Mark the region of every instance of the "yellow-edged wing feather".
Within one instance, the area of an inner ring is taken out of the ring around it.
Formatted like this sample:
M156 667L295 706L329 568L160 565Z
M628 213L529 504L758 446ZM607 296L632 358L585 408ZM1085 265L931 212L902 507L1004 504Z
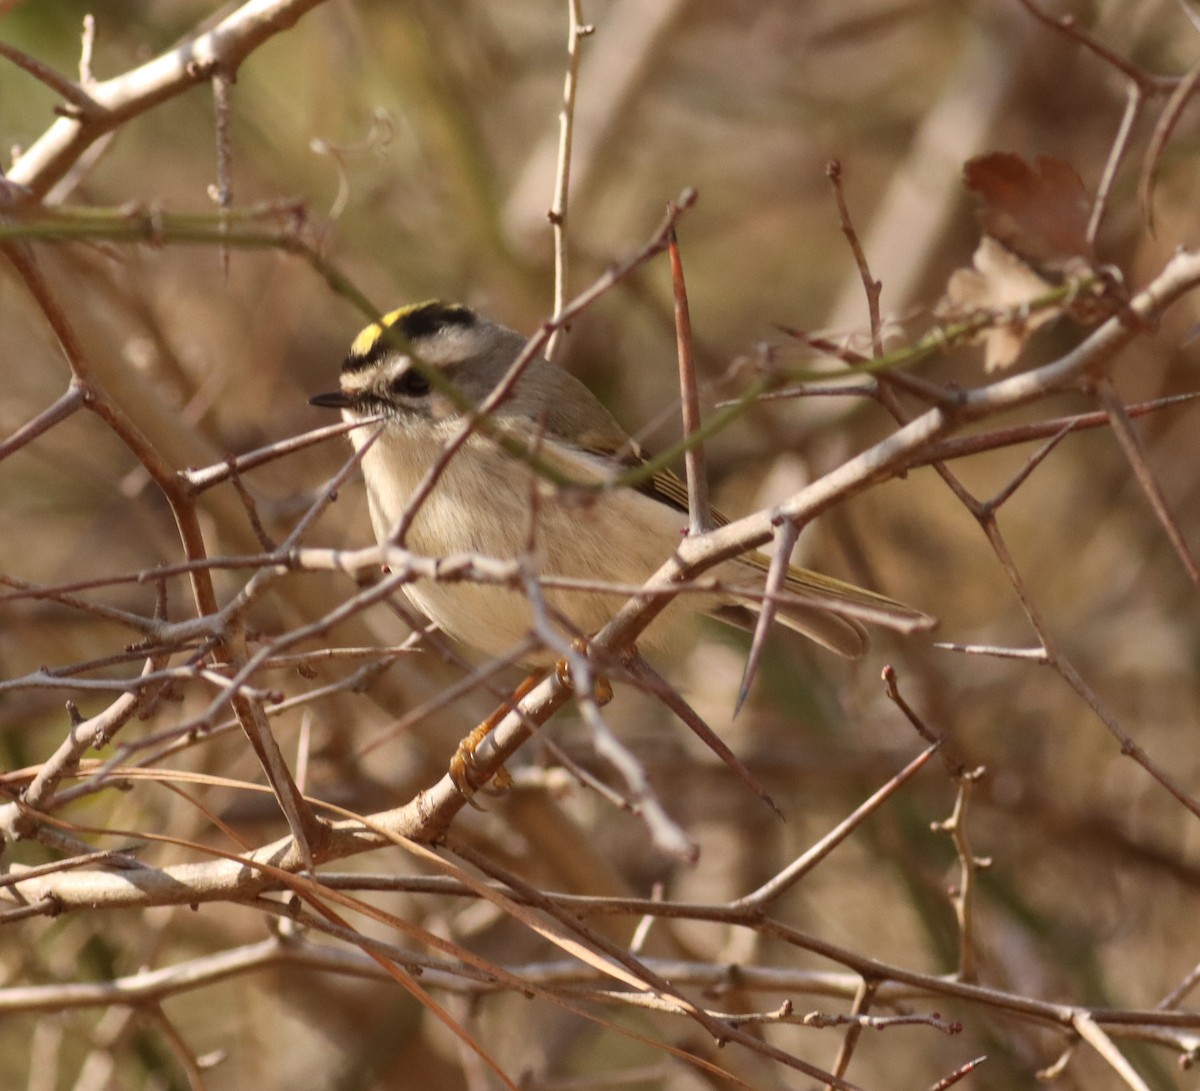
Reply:
M841 654L853 657L866 650L867 637L859 622L867 621L905 632L927 629L935 625L935 619L894 599L835 578L790 565L782 592L803 601L777 603L779 619ZM688 491L685 483L672 471L665 469L655 473L640 491L682 512L688 511ZM771 559L757 551L744 554L739 560L755 569L765 582ZM724 526L730 521L715 508L711 515L716 526ZM723 614L723 620L737 621Z

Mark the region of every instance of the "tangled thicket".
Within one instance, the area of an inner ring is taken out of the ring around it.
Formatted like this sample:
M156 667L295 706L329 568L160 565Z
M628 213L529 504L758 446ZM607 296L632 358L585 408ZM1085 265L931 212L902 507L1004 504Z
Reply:
M1195 31L1188 7L1157 0L1115 7L1088 27L1024 0L949 5L656 3L388 5L261 0L239 6L150 4L122 27L80 6L0 2L0 128L15 153L3 185L0 452L0 744L4 745L0 1083L32 1087L432 1086L774 1086L1027 1088L1035 1073L1070 1087L1182 1087L1200 1041L1195 937L1198 687L1196 381ZM849 666L772 629L764 642L705 629L677 660L640 667L631 651L655 604L631 599L563 675L543 678L479 749L481 781L506 764L512 783L468 801L445 773L458 739L509 698L518 670L477 660L424 627L400 592L406 579L500 580L537 597L535 559L429 558L374 546L349 445L305 404L331 384L352 331L398 301L458 296L547 342L653 450L680 438L670 230L678 232L705 410L708 477L730 526L684 540L651 585L676 589L735 551L782 550L936 614L937 633L879 634L867 659ZM719 733L785 821L688 729ZM748 658L754 678L745 710L730 716ZM615 701L597 700L596 673L613 681Z

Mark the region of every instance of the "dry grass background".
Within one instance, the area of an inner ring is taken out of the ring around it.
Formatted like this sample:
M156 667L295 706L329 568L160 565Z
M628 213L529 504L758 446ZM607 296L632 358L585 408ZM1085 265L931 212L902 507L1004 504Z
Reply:
M789 365L812 356L776 327L867 329L865 301L824 172L831 156L842 160L848 201L890 314L920 324L979 238L960 164L989 148L1069 159L1094 192L1122 114L1124 83L1111 66L1013 1L804 3L614 0L583 5L596 33L584 42L569 228L573 291L642 245L685 185L700 199L679 223L700 372L720 398L741 388L728 369L768 345ZM1130 758L1056 671L1031 663L935 650L930 637L879 635L865 660L849 666L782 633L773 637L746 711L729 719L748 642L712 627L665 673L765 783L787 819L781 823L654 700L623 686L604 716L644 765L659 799L702 850L694 866L654 848L642 822L561 775L535 739L512 764L516 787L455 819L453 837L544 890L722 904L754 890L848 814L924 745L882 691L880 668L893 663L907 699L982 775L965 819L973 850L991 860L972 893L978 982L1010 995L1097 1009L1153 1009L1200 963L1198 819ZM229 116L234 205L297 201L322 252L380 307L432 297L464 300L525 331L551 313L553 152L565 61L565 3L324 3L256 50L237 71ZM310 944L357 953L236 900L4 917L0 965L0 1085L32 1088L484 1088L501 1084L425 1007L363 960L318 967L301 956ZM185 245L167 231L153 246L118 240L31 244L43 276L81 336L95 378L176 468L207 465L329 422L306 399L329 388L361 316L300 258L277 249L233 250L226 273L215 245ZM1108 427L1069 436L1002 508L998 522L1052 634L1120 723L1185 792L1196 794L1200 615L1189 579ZM100 580L82 599L146 616L154 611L153 585L104 581L181 560L179 534L159 488L101 418L78 411L0 461L0 577L49 587ZM771 917L843 950L923 974L954 974L960 940L950 889L961 880L952 839L930 826L951 814L957 785L934 761L771 909ZM939 640L1025 647L1038 643L977 522L928 467L839 505L801 536L803 563L874 586L940 617ZM757 1089L818 1084L743 1045L721 1048L688 1018L574 997L614 1027L448 973L426 975L426 987L523 1088L737 1086L616 1029L698 1054ZM397 719L463 675L425 651L397 658L362 690L299 703L271 720L286 755L305 754L307 792L364 813L401 805L442 775L456 742L496 701L477 691L387 738ZM881 996L871 1014L938 1012L963 1028L951 1037L928 1025L890 1027L859 1040L845 1077L866 1089L927 1088L979 1054L988 1058L961 1086L1022 1089L1072 1045L1073 1034L995 1003L916 991ZM0 741L5 769L38 767L68 734L67 699L92 718L115 698L33 673L120 655L137 635L109 618L10 588L0 602ZM562 356L631 429L659 448L677 437L675 349L667 262L657 258L601 299L572 326ZM809 398L758 406L707 448L716 499L732 515L768 507L889 432L891 420L872 402ZM764 930L684 919L654 924L641 953L695 963L687 994L716 1011L847 1011L857 975ZM201 86L132 117L68 188L37 196L73 208L214 212L206 191L217 175L213 96ZM287 832L272 798L221 786L190 786L205 810L151 780L47 806L96 849L124 848L153 832L238 852L213 813L253 846ZM1194 105L1184 112L1160 165L1153 236L1145 229L1135 188L1161 99L1138 121L1097 249L1137 290L1197 236ZM396 891L363 896L434 934L565 992L567 956L493 904L452 895ZM0 435L9 436L64 394L71 372L22 279L9 264L0 283ZM1177 3L1074 4L1081 26L1147 72L1178 75L1194 65L1200 38ZM98 79L128 71L237 5L161 0L94 6ZM1186 995L1175 1032L1116 1039L1130 1069L1081 1043L1055 1077L1062 1087L1183 1087L1200 1020ZM1188 294L1119 356L1111 373L1126 404L1195 389L1197 297ZM1185 404L1137 421L1147 460L1186 540L1200 542L1196 410ZM266 532L281 539L346 459L337 440L245 474ZM66 75L76 72L85 3L2 3L0 40ZM119 1004L107 995L76 1007L69 984L132 979L284 935L262 962ZM250 642L319 617L355 592L348 577L306 572L281 581L252 606ZM60 96L14 65L0 61L0 135L26 149L48 128ZM243 504L227 484L204 494L198 516L210 557L257 550ZM170 754L161 766L260 782L245 736L232 731ZM215 691L188 678L117 736L126 745L199 716ZM352 483L304 541L352 549L371 542L360 484ZM350 618L305 647L395 645L408 628L382 604ZM1003 489L1034 451L1030 444L963 459L953 467L978 497ZM783 1026L760 1031L771 1044L825 1070L833 1066L846 1030ZM926 380L970 388L984 383L980 349L959 345L911 365ZM360 664L332 661L255 677L289 699L339 681ZM33 823L3 859L18 869L71 856L72 843ZM546 730L576 762L611 780L582 723L568 708ZM1085 332L1063 319L1031 340L1017 366L1025 370L1067 352ZM391 847L334 866L368 876L421 875L427 866ZM772 989L744 983L726 966L840 973L827 994L794 976ZM1006 415L1004 424L1097 409L1096 397L1079 388ZM136 856L153 867L206 859L198 847L144 844ZM134 658L73 675L127 681L142 668ZM185 580L167 580L170 617L194 611ZM628 944L637 915L595 918L610 937ZM214 578L223 603L250 579L236 570ZM406 946L391 926L354 918L367 935ZM580 987L615 987L580 963Z

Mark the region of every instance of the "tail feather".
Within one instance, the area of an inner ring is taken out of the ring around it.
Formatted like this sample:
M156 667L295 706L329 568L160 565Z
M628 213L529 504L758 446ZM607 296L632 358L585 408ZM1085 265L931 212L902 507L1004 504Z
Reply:
M847 658L855 659L864 655L869 646L869 636L864 626L855 619L839 616L822 607L796 603L778 603L774 617L788 627L825 648ZM712 611L712 616L725 623L747 631L753 631L761 603L758 599L737 599L745 605L725 604Z
M850 659L864 655L869 646L869 635L862 622L882 625L906 633L931 628L937 622L931 616L888 597L837 579L804 569L790 567L774 615L784 624L826 648ZM753 580L736 578L736 568L722 569L722 575L734 577L731 598L754 611L760 610L762 585L770 563L767 557L757 553L738 558L736 565L755 569ZM746 614L742 607L727 607L717 613L722 620L746 627L734 614Z

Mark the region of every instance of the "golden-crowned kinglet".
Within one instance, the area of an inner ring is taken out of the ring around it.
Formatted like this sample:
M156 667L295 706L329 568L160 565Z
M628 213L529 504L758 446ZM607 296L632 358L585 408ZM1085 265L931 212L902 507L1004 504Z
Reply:
M637 487L576 489L552 484L529 463L539 461L570 480L595 486L643 463L645 455L586 386L562 369L537 357L530 362L509 394L451 458L409 524L404 544L415 553L436 557L468 553L509 560L533 552L540 576L568 576L587 583L585 589L544 587L544 602L569 623L567 637L593 634L670 555L688 526L686 486L671 471L660 471ZM355 340L341 370L340 391L311 398L314 405L341 409L347 422L379 420L379 435L368 424L349 433L357 450L369 444L362 461L373 525L380 543L389 541L423 477L464 422L460 404L481 405L523 349L527 339L461 305L427 302L391 311L382 322L400 336L388 336L380 325L369 326ZM492 655L503 654L528 637L535 623L530 603L521 591L494 584L421 580L403 587L417 608L452 637ZM869 640L859 620L836 613L839 603L912 624L925 616L893 600L813 572L791 568L776 617L790 627L843 656L860 656ZM667 641L673 616L688 605L734 623L748 620L765 585L769 561L759 553L724 562L711 571L721 586L719 595L682 594L642 637L651 646ZM532 667L552 663L558 655L547 649L521 660ZM458 403L430 374L442 375L461 394ZM511 453L516 444L532 456L527 463Z

